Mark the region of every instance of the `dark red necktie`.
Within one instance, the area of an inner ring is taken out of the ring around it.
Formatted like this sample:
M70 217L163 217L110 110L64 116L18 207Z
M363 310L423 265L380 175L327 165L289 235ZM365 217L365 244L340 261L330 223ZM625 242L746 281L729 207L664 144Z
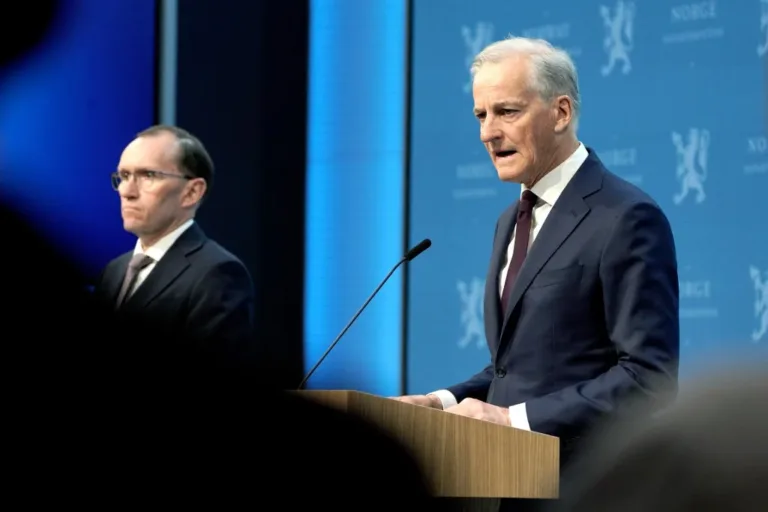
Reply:
M506 316L507 310L507 306L513 285L526 257L529 244L532 220L532 210L538 198L534 193L529 190L525 190L522 195L521 199L518 206L513 254L508 270L502 294L502 311Z

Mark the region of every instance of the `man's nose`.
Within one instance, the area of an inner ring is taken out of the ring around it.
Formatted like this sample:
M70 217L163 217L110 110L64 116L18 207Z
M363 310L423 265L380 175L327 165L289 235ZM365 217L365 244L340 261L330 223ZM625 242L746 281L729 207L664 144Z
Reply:
M484 143L488 143L498 139L501 137L501 132L496 123L493 117L490 116L485 119L481 125L480 133L481 141Z
M138 186L135 179L130 179L121 181L118 190L119 194L121 198L130 199L138 197Z

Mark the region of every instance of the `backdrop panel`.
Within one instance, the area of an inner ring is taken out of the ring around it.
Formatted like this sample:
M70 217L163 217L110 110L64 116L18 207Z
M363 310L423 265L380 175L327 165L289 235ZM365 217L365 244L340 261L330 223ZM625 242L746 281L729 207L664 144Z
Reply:
M305 367L310 368L390 269L404 254L404 204L406 52L406 0L379 2L352 0L317 0L310 3L309 107L308 130L304 327ZM402 274L398 272L370 305L309 383L309 388L332 388L355 389L386 395L396 395L400 390L402 315ZM427 253L414 263L422 262L431 255Z
M413 27L411 148L410 169L410 243L429 235L435 241L430 263L408 274L407 392L424 393L463 380L489 363L482 318L483 289L496 218L520 193L519 185L501 184L479 140L479 128L473 117L468 68L473 55L490 42L510 34L544 38L570 52L578 68L584 105L579 138L596 151L608 168L649 192L669 215L677 241L681 290L682 370L684 374L727 358L766 356L768 345L768 238L764 224L768 217L764 199L768 191L768 145L766 137L765 63L768 58L768 4L766 0L684 2L607 0L516 2L497 0L421 0L414 2Z

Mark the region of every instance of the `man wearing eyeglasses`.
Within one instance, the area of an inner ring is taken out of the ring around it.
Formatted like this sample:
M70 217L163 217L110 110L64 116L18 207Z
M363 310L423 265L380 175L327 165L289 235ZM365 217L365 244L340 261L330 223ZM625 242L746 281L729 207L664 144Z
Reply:
M141 132L123 151L117 171L112 174L112 186L119 193L124 229L138 237L135 248L110 262L103 272L95 288L95 296L124 319L139 318L156 329L155 338L165 340L182 340L211 355L220 356L231 362L244 362L254 355L253 317L254 295L251 277L241 261L205 235L194 219L197 210L211 188L214 175L213 163L202 143L187 131L173 126L155 126Z

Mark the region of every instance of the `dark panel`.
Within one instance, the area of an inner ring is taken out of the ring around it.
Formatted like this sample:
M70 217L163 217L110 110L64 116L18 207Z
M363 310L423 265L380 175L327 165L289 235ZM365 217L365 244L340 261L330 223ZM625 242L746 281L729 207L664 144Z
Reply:
M308 2L303 0L284 2L179 2L177 124L197 135L206 145L216 164L217 174L210 198L200 211L199 221L208 234L241 258L252 273L257 293L257 316L259 332L276 364L282 386L298 385L302 371L302 332L306 111Z
M409 0L407 4L406 37L407 60L405 73L406 83L405 146L403 192L404 213L403 218L404 225L403 230L403 244L405 253L410 247L410 203L411 199L410 194L411 126L412 74L412 66L413 52L412 41L414 28L413 23L413 0ZM408 283L409 265L404 265L402 269L403 274L402 297L402 323L401 346L401 394L407 394L408 390L407 372L408 366L408 334L409 312L408 302L409 296Z

